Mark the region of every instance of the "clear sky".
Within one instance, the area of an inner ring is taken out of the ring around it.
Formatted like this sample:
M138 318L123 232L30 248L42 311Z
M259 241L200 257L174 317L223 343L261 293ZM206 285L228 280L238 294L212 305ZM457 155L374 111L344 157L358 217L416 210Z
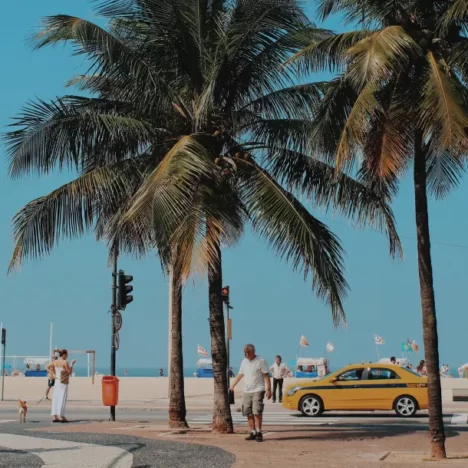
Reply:
M405 260L397 263L389 258L385 236L374 232L354 230L349 222L309 207L315 215L327 221L346 249L346 275L352 289L345 305L348 318L348 328L333 329L330 311L311 294L310 279L305 284L300 274L294 274L288 265L275 258L274 253L253 235L247 234L240 245L224 252L224 282L231 286L233 327L232 362L236 367L241 360L243 343L256 343L258 352L271 362L275 354L281 353L286 361L294 359L301 333L307 337L311 347L300 350L303 356L322 356L328 339L337 347L331 358L334 366L364 359L376 360L373 334L383 335L387 344L379 349L382 356L399 355L402 340L409 338L422 342L412 186L409 179L402 186L394 207L405 250ZM25 203L52 190L71 178L70 174L56 174L45 177L11 181L8 177L4 147L0 146L0 273L0 319L8 330L8 354L44 355L48 352L49 324L54 323L54 345L71 349L96 349L98 365L105 366L109 363L110 329L111 272L108 267L106 246L95 242L91 235L79 240L63 241L51 256L39 261L28 261L20 272L7 277L6 272L12 249L11 218ZM4 3L0 20L0 40L3 66L0 76L0 124L2 131L27 100L36 97L47 99L73 91L64 89L64 83L83 68L81 59L72 56L62 47L33 52L26 40L38 26L41 17L61 13L92 17L91 4L86 1L77 2L18 0ZM468 219L466 207L468 185L466 181L444 201L431 202L430 210L441 360L455 366L468 361L468 269ZM167 281L161 272L157 258L153 256L141 262L123 257L119 266L134 276L134 301L124 313L120 350L117 357L119 366L167 366ZM197 343L210 349L206 284L187 285L184 294L184 365L189 367L195 366ZM338 21L327 25L336 30L342 26ZM448 246L443 243L465 245L461 247ZM421 351L414 361L423 357Z

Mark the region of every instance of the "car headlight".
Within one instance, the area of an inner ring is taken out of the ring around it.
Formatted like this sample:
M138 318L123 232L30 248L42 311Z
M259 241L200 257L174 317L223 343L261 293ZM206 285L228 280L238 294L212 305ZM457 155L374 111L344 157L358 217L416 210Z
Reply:
M287 394L289 395L287 396L292 396L299 390L300 390L301 387L297 386L295 387L294 387L288 390Z

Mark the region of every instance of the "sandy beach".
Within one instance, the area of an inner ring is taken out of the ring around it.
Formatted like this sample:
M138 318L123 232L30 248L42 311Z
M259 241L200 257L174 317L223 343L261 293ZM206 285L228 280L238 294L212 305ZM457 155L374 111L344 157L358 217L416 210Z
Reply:
M168 398L168 377L121 377L119 381L119 402L149 401ZM20 399L32 401L40 399L45 393L47 382L47 378L5 377L4 390L4 401L10 401ZM89 377L76 377L71 379L69 389L69 401L101 401L101 376L96 376L94 385ZM185 390L186 398L211 399L213 392L213 379L185 378ZM452 401L452 389L468 389L468 379L442 379L443 401ZM285 379L284 388L295 382L305 379ZM236 389L236 398L242 396L242 382Z

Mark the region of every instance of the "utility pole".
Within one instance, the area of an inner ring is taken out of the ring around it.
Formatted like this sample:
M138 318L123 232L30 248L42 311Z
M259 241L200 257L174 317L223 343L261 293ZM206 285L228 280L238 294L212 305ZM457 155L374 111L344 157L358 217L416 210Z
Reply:
M114 251L113 265L112 282L112 291L111 322L111 376L116 376L116 348L115 344L116 334L115 319L117 311L117 271L118 255L119 253L118 248L118 244L115 244ZM115 420L116 411L115 406L110 406L110 417L112 421L116 421Z

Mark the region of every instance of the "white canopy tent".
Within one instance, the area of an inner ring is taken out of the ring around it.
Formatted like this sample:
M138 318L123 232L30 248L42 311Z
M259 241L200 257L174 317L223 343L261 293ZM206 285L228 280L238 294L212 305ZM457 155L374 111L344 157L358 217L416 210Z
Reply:
M36 365L38 364L42 366L44 365L48 365L50 361L50 359L46 357L28 357L24 359L24 364L27 365L27 364L32 365Z
M410 361L406 358L396 358L397 365L404 367L408 366L409 362ZM391 359L389 358L383 358L379 360L379 363L391 364Z
M306 358L298 357L296 363L298 367L299 365L306 366L314 366L325 365L329 359L325 358Z
M212 364L212 359L206 358L200 358L197 362L197 367L204 366L211 366Z

